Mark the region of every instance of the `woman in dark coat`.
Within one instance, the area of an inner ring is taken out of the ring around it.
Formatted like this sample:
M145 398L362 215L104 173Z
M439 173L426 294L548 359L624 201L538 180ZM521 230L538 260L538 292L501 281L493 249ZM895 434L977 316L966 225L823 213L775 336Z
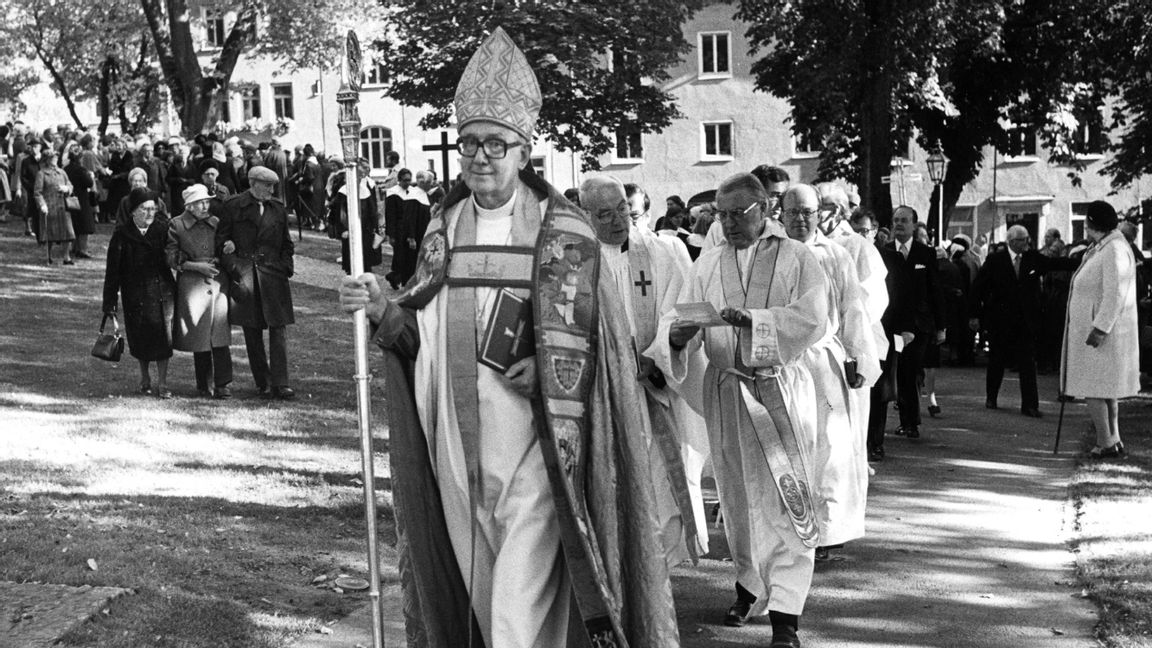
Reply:
M83 150L80 144L74 142L69 149L69 160L64 170L73 189L73 196L78 198L79 210L69 210L75 237L73 248L73 254L76 258L85 259L92 258L87 252L88 236L95 233L94 196L95 179L92 173L82 165L81 158Z
M20 185L20 192L24 199L25 211L26 235L35 235L38 242L42 241L39 228L40 214L39 204L34 195L34 189L35 181L39 173L42 144L38 139L27 143L23 156L18 156L17 168Z
M172 356L175 282L166 259L167 223L156 220L158 198L148 189L138 188L131 191L128 197L132 220L115 230L109 244L104 289L103 310L105 314L116 314L118 295L123 304L124 322L130 354L138 360L141 374L140 393L155 394L161 398L170 398L172 394L167 388L168 359ZM158 375L156 389L154 393L148 367L151 362L156 362Z

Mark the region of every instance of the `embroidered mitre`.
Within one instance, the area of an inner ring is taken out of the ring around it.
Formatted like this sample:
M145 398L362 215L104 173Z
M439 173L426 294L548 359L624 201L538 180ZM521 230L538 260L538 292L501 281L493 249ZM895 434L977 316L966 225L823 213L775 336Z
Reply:
M512 129L531 142L536 119L543 103L537 79L525 56L503 29L498 26L471 58L458 85L455 97L457 128L462 128L472 121L491 121Z

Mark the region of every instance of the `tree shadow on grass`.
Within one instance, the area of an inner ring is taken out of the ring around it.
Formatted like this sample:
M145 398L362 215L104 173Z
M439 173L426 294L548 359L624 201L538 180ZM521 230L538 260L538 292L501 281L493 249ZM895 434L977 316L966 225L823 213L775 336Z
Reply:
M184 462L175 464L174 467L184 469L205 469L241 472L254 475L296 475L302 477L318 479L330 485L362 487L361 472L315 472L272 466L241 464L211 464L203 462ZM375 477L374 486L377 492L391 491L391 479L387 477Z

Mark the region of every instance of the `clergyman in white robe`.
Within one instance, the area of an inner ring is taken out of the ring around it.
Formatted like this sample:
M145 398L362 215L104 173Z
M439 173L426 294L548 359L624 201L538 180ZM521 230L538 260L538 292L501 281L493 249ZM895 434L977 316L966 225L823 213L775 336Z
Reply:
M670 379L679 382L702 375L702 399L727 539L736 570L737 584L757 598L748 614L761 616L770 610L800 616L811 584L815 551L801 540L779 494L744 399L742 387L756 395L767 380L778 383L801 454L812 460L816 451L816 400L812 377L799 361L807 349L822 338L827 328L827 304L824 274L814 255L804 245L788 239L776 221L766 217L763 233L749 248L739 251L726 241L700 255L690 273L677 303L710 302L717 310L744 305L727 303L722 266L735 261L743 286L728 286L729 291L744 291L753 275L765 273L757 268L778 250L767 304L746 306L752 318L752 329L741 329L741 335L755 334L750 349L738 347L737 328L727 326L704 329L678 351L669 344L669 333L676 316L675 310L663 316L653 345L646 352Z
M691 558L697 558L708 552L708 533L701 486L702 473L708 458L708 442L705 424L700 414L669 385L658 386L646 379L641 382L648 397L648 407L643 409L653 482L658 505L658 514L667 563L670 567ZM604 245L605 270L611 273L621 295L637 350L645 349L651 344L656 334L659 318L674 308L692 264L686 250L678 238L657 236L646 228L632 225L626 246ZM654 417L663 417L675 434L693 512L693 529L686 529L684 518L674 492L677 488L668 471L663 454L653 438ZM639 269L645 264L649 270ZM644 308L646 303L655 308Z

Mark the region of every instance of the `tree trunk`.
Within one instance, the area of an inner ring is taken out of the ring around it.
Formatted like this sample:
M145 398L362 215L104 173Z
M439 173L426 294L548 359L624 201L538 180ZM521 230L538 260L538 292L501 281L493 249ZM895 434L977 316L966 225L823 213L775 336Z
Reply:
M38 42L33 44L38 57L46 68L55 83L58 94L64 99L69 113L74 122L78 128L82 129L86 126L76 112L76 105L70 94L70 92L64 79L53 63L51 59L43 49Z
M114 56L108 56L102 64L98 98L100 118L97 131L101 137L106 133L111 112L111 108L109 96L112 82L112 78L115 72L116 62Z
M882 177L891 174L891 161L893 152L891 103L892 85L890 74L892 53L890 44L892 24L890 20L891 4L889 0L865 0L864 9L868 24L868 35L864 41L861 62L860 137L858 152L860 172L859 186L862 203L873 211L880 225L889 226L891 222L892 202L889 185L883 184Z

